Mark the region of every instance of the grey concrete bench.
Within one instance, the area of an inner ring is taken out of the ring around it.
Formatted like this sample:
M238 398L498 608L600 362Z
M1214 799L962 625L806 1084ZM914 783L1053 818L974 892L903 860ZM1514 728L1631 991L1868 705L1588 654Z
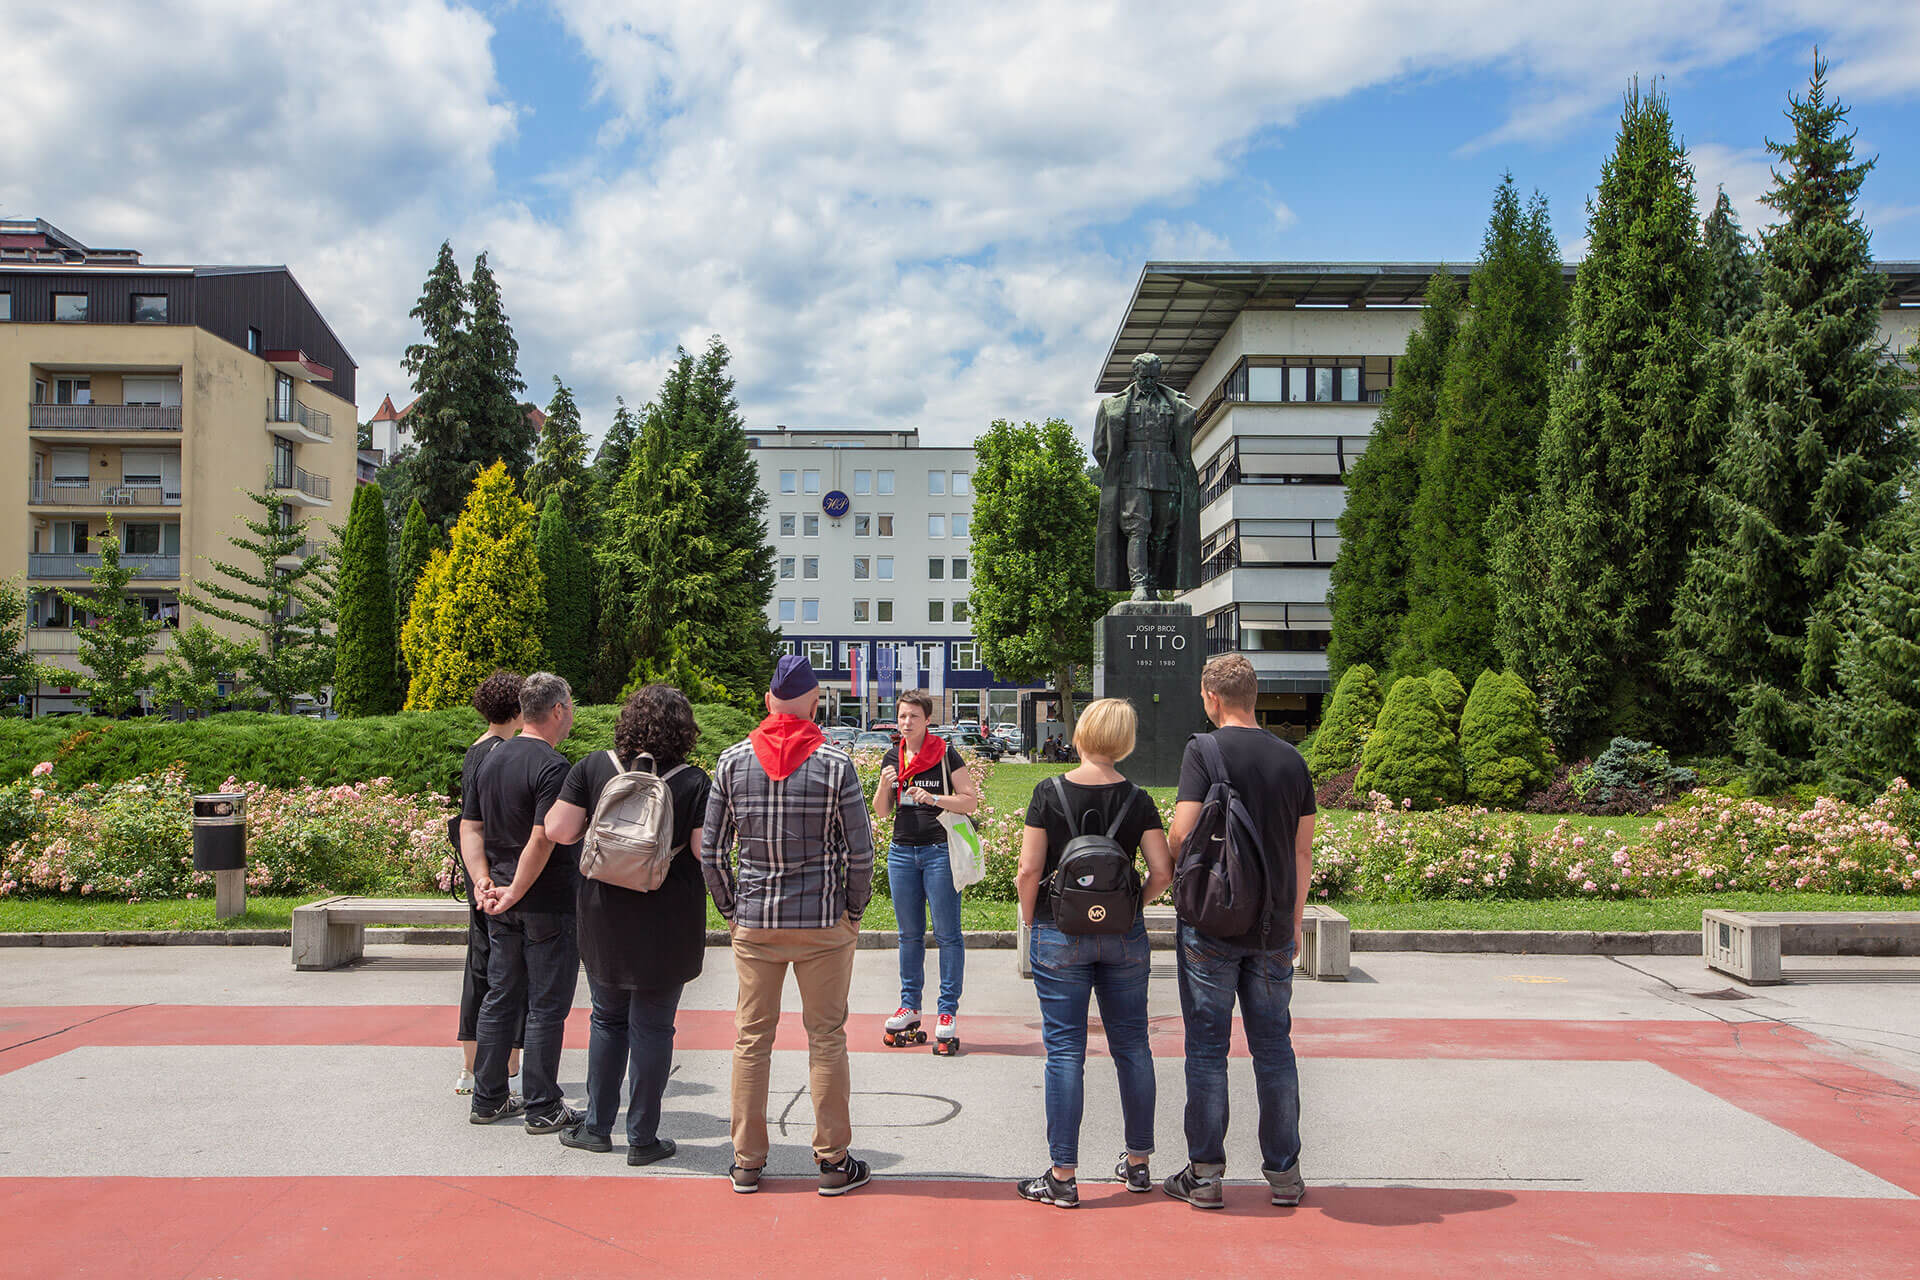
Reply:
M339 896L296 907L292 913L291 948L293 966L298 970L314 971L332 969L361 958L364 951L364 929L367 924L468 924L470 916L466 902L452 897L400 899Z
M1296 952L1296 967L1315 980L1346 981L1350 972L1351 924L1344 915L1329 907L1309 904L1305 909L1302 932ZM1175 945L1176 917L1172 906L1154 905L1145 908L1143 913L1151 946L1168 950Z
M1751 985L1780 984L1782 954L1886 956L1920 955L1920 912L1744 912L1710 908L1703 911L1702 952L1706 964Z

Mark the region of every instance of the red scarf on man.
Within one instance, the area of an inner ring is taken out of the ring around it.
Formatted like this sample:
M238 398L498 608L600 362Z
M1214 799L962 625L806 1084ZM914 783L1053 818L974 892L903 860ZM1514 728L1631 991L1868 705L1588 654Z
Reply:
M781 713L768 715L749 735L758 761L773 780L783 780L792 774L817 750L824 740L823 730L812 720Z
M897 771L898 790L903 794L911 778L938 765L945 756L947 743L929 732L924 738L922 746L911 762L906 759L906 740L903 735L899 745L901 763Z

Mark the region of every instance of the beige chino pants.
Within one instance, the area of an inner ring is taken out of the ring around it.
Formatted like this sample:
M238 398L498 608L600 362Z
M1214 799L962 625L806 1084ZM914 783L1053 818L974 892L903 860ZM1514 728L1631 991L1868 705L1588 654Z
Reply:
M792 967L802 1001L802 1023L809 1041L810 1088L815 1117L812 1145L816 1161L838 1162L851 1144L850 1079L845 1030L858 924L845 915L837 926L821 929L734 929L731 945L738 979L737 1034L731 1077L731 1132L735 1163L748 1168L764 1166L768 1155L767 1109L771 1055L780 1015L786 968Z

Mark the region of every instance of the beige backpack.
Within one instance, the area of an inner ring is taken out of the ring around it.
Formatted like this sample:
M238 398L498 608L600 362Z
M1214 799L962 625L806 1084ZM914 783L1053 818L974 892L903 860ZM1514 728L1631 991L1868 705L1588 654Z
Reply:
M653 772L653 757L643 754L635 761L646 763L646 769L625 770L614 751L606 752L618 771L602 790L582 845L578 870L586 877L638 891L651 891L663 884L675 853L673 841L673 800L666 781L688 766L682 763L663 775Z

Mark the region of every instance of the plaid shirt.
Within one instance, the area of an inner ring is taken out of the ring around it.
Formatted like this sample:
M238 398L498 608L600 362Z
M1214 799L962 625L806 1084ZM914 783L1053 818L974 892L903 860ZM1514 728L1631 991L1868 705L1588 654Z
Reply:
M858 921L872 896L873 840L866 799L851 758L843 751L824 743L786 779L774 781L757 759L751 741L742 741L722 753L715 768L703 832L702 873L717 908L730 922L750 928L826 928L838 925L844 912ZM738 875L732 861L737 843Z

